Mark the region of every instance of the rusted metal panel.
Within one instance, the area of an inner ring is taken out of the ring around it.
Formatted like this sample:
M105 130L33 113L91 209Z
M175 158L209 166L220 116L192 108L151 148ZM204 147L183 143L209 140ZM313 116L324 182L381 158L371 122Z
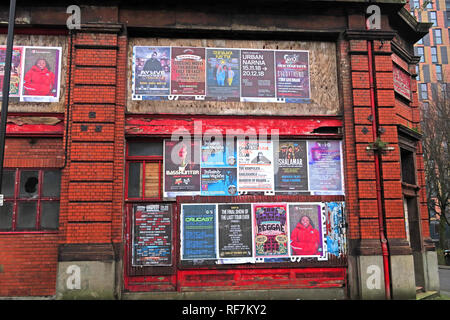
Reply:
M220 132L224 137L226 133L232 134L239 131L245 134L253 133L258 134L264 132L271 134L272 130L278 130L279 136L297 136L308 135L321 136L313 130L324 127L338 128L342 127L342 120L335 117L298 118L256 117L252 118L236 117L231 117L171 116L153 116L151 117L128 117L126 120L125 131L127 135L172 135L175 131L180 132L181 129L186 130L191 134L203 134L206 132Z

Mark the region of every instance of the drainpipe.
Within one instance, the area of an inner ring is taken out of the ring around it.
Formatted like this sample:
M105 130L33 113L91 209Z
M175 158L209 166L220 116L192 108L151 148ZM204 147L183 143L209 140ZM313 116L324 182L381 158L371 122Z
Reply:
M390 277L389 256L387 241L384 228L384 217L382 203L381 177L380 162L380 153L376 150L374 150L375 171L376 177L377 208L378 212L379 234L381 245L384 270L385 293L387 301L391 299ZM371 115L372 117L372 134L374 143L377 140L378 136L375 99L374 84L374 77L373 66L374 62L373 55L373 41L367 41L368 53L369 78L370 90Z

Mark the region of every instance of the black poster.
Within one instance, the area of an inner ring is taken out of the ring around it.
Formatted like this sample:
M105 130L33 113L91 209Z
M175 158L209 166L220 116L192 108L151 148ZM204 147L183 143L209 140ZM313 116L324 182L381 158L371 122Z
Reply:
M134 211L132 245L132 266L167 266L171 265L172 258L171 219L171 204L152 204L150 205L134 205Z
M251 212L251 204L219 204L218 207L219 231L219 258L235 258L252 257L252 235Z
M241 50L241 75L242 79L241 92L241 97L266 98L270 97L275 98L275 83L274 60L274 51L264 50Z
M279 141L278 157L275 168L275 191L297 191L308 190L307 154L306 141Z
M190 141L178 141L166 140L164 146L164 197L174 198L178 195L200 195L200 142L196 140Z

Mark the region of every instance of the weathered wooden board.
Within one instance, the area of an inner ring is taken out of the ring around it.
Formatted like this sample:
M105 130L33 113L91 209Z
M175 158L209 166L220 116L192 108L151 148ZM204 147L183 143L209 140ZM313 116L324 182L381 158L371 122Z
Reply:
M59 101L51 103L35 102L20 102L18 98L10 98L9 101L8 112L65 112L65 106L66 79L68 54L67 36L39 35L21 35L19 34L14 36L14 46L32 46L55 47L62 47L61 58L61 65L60 90ZM6 34L0 34L0 45L6 46Z
M130 113L143 113L160 114L164 113L175 114L240 115L340 115L336 59L336 46L334 42L296 41L253 41L210 39L178 39L156 38L130 38L128 52L128 66L127 70L128 88L127 108ZM284 50L309 50L310 57L311 103L270 103L240 102L196 101L140 101L132 100L131 94L132 64L133 46L182 46L228 48L250 48Z

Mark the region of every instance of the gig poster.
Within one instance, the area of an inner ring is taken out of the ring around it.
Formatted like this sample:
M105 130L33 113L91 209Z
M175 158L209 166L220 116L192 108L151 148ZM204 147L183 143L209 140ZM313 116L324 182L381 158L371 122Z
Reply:
M230 141L216 140L212 141L206 138L202 140L201 155L201 164L202 168L217 167L231 167L236 168L237 164L236 151L236 144L234 138Z
M309 55L308 51L275 51L276 67L276 76L277 98L297 98L310 99L309 67Z
M148 205L134 205L133 210L133 223L132 246L132 266L168 266L172 265L172 237L171 204L150 204Z
M287 218L287 205L285 204L253 204L254 222L254 233L255 257L259 258L266 257L288 257L288 241Z
M133 70L133 95L156 96L165 96L170 95L170 72L171 66L170 47L158 47L136 46L135 45L133 55L134 59Z
M61 56L62 47L23 47L24 49L23 74L20 87L20 101L39 102L58 102L60 93Z
M184 141L178 142L180 141L165 140L164 147L164 197L173 198L179 195L200 195L200 140Z
M21 70L22 66L23 52L23 47L14 47L12 51L10 81L9 97L11 98L20 96L20 81L22 73ZM2 46L0 49L0 94L0 100L2 96L2 92L5 68L6 52L6 47Z
M212 100L240 101L240 50L236 50L223 48L214 48L212 49L206 49L207 59L206 79L207 81L207 99Z
M318 257L324 255L324 232L322 222L322 207L321 203L289 203L289 232L290 236L289 243L290 243L289 252L291 256L314 257Z
M275 98L275 83L274 60L274 51L268 50L259 50L241 49L241 82L242 80L241 95L244 101L250 101L250 99L244 99L247 98Z
M308 191L308 180L307 157L306 141L280 141L278 145L278 158L276 163L275 176L275 191Z
M201 168L201 196L238 196L237 183L237 168Z
M218 211L219 233L219 258L223 259L236 258L247 258L252 257L252 221L251 217L252 213L252 209L251 204L218 204Z
M216 204L183 204L181 207L181 226L182 230L181 235L181 260L204 259L216 259L216 247Z
M342 158L341 151L341 141L330 141L308 141L308 157L309 187L310 191L323 192L325 193L330 192L338 193L339 194L343 192L343 175L341 159Z
M185 47L172 47L171 56L172 61L171 84L171 95L202 96L206 95L205 80L205 69L206 65L205 60L205 48Z
M272 141L254 140L242 140L238 140L238 192L274 192L273 150L273 146Z

